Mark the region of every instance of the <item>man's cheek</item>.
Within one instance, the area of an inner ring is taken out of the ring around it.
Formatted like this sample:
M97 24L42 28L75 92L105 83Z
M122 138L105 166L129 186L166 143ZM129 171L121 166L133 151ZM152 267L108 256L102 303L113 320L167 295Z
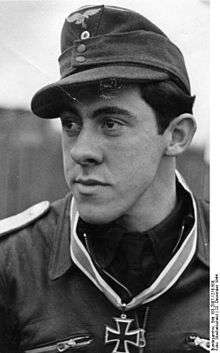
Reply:
M63 165L64 173L66 181L70 187L71 177L71 173L72 169L71 164L71 160L65 156L64 158L63 156Z

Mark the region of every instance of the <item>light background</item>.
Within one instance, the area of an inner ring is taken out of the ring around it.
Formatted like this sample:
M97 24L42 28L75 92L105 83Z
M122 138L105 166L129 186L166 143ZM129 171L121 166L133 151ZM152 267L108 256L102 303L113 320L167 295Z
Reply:
M191 80L192 90L197 96L195 112L199 127L195 140L195 144L203 145L208 153L209 147L208 139L209 135L209 92L211 93L210 105L211 121L211 234L212 238L211 257L212 274L220 272L219 239L219 217L220 177L219 158L220 144L219 133L220 129L219 114L220 50L219 34L220 30L219 16L220 12L220 0L211 0L211 90L209 91L209 1L205 0L135 0L131 1L125 0L110 1L106 0L106 4L128 7L142 13L160 26L179 47L183 51ZM35 91L45 84L58 78L58 67L56 59L59 54L59 36L64 17L80 6L88 4L98 4L102 2L93 0L57 1L46 0L32 1L4 1L0 0L0 43L1 47L0 56L0 106L29 108L30 100Z
M209 148L209 93L211 92L210 106L211 124L211 234L212 238L211 255L211 262L212 274L220 272L219 239L219 217L220 177L219 158L220 144L219 133L220 129L219 112L220 52L220 43L219 39L220 27L219 19L220 9L220 0L211 0L211 65L209 65L209 1L205 0L124 0L110 1L106 0L105 3L130 8L140 12L161 27L178 46L183 51L191 80L192 92L197 95L195 107L195 114L199 126L194 143L205 147L207 159ZM4 1L0 0L0 76L1 80L0 91L0 106L29 108L30 100L33 94L42 86L59 78L57 61L56 59L59 54L59 37L64 17L74 10L81 6L89 4L101 4L101 2L93 0L69 1L62 0L58 1L45 0L33 1ZM211 91L209 87L209 67L211 74Z
M102 2L94 0L56 1L49 0L27 1L0 1L0 43L1 47L0 60L0 76L1 80L0 91L0 106L29 108L31 98L36 91L43 86L58 79L59 75L57 59L60 53L59 48L60 31L65 17L79 7L89 4L102 4ZM194 112L198 123L198 130L194 140L194 144L204 148L206 157L208 161L209 142L209 2L204 0L112 0L105 0L104 3L129 8L139 12L158 25L183 52L191 81L192 93L197 96Z

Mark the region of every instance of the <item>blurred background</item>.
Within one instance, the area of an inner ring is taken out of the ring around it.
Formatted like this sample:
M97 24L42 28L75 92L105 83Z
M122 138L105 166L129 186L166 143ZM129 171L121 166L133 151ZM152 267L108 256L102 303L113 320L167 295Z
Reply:
M60 125L58 120L47 121L36 117L30 112L30 102L33 95L42 86L59 79L59 71L57 60L59 53L59 41L61 28L65 17L79 7L89 4L102 4L102 2L93 0L57 1L47 0L31 1L0 1L0 42L1 46L0 61L0 75L1 79L0 92L0 219L21 211L35 203L46 199L52 201L65 195L67 189L63 175L62 164L62 155L60 141ZM178 168L197 195L209 199L209 0L131 0L123 0L111 1L107 0L103 3L129 8L138 11L155 23L176 43L183 52L191 81L192 93L197 96L194 111L198 126L198 131L191 147L178 161Z

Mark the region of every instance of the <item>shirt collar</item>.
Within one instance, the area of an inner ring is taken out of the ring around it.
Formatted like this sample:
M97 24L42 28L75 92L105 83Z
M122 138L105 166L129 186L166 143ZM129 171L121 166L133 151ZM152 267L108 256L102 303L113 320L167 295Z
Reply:
M118 251L123 252L127 250L129 255L127 260L133 262L134 259L141 254L144 247L148 243L152 250L152 256L154 256L157 263L162 266L166 264L172 255L172 250L177 242L178 235L180 232L183 213L183 200L180 198L177 203L177 205L169 215L161 222L150 230L143 232L127 232L122 226L117 224L117 222L113 222L107 226L94 226L86 223L79 219L77 230L77 233L83 242L82 234L85 233L87 235L88 247L94 261L102 268L107 268L117 255Z
M53 280L58 278L66 273L70 269L73 264L70 254L70 206L72 198L72 194L68 194L60 203L59 208L59 213L56 228L53 235L51 246L51 251L49 263L49 277ZM209 253L207 244L208 232L207 226L204 221L204 207L201 207L201 203L197 203L198 217L198 232L200 236L198 237L197 250L197 255L201 262L208 266L209 265L209 261L208 257ZM178 172L177 176L178 182L183 189L185 184ZM188 188L187 189L183 192L187 192Z
M180 199L176 206L170 214L161 222L157 225L151 229L145 232L146 236L148 236L152 243L157 263L163 267L169 260L172 255L172 251L177 243L181 242L183 233L181 230L184 215L184 205L185 200Z
M77 227L77 233L82 242L83 240L82 235L86 234L87 237L88 247L94 261L102 268L106 268L112 261L115 255L115 253L119 245L124 233L124 228L116 222L111 222L110 224L102 226L97 226L88 224L79 218L79 221Z

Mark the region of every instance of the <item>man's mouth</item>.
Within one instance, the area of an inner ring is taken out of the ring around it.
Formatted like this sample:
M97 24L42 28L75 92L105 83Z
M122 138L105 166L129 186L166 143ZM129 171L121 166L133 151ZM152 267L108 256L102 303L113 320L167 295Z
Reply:
M109 186L110 185L106 183L97 179L87 178L76 178L74 182L74 184L76 188L77 193L78 193L87 197L89 196L96 195L97 193L99 194L102 189L103 192L103 187Z
M77 178L74 183L83 184L81 185L90 186L95 186L100 185L105 186L110 185L102 181L95 179L91 179L91 178L89 179Z

